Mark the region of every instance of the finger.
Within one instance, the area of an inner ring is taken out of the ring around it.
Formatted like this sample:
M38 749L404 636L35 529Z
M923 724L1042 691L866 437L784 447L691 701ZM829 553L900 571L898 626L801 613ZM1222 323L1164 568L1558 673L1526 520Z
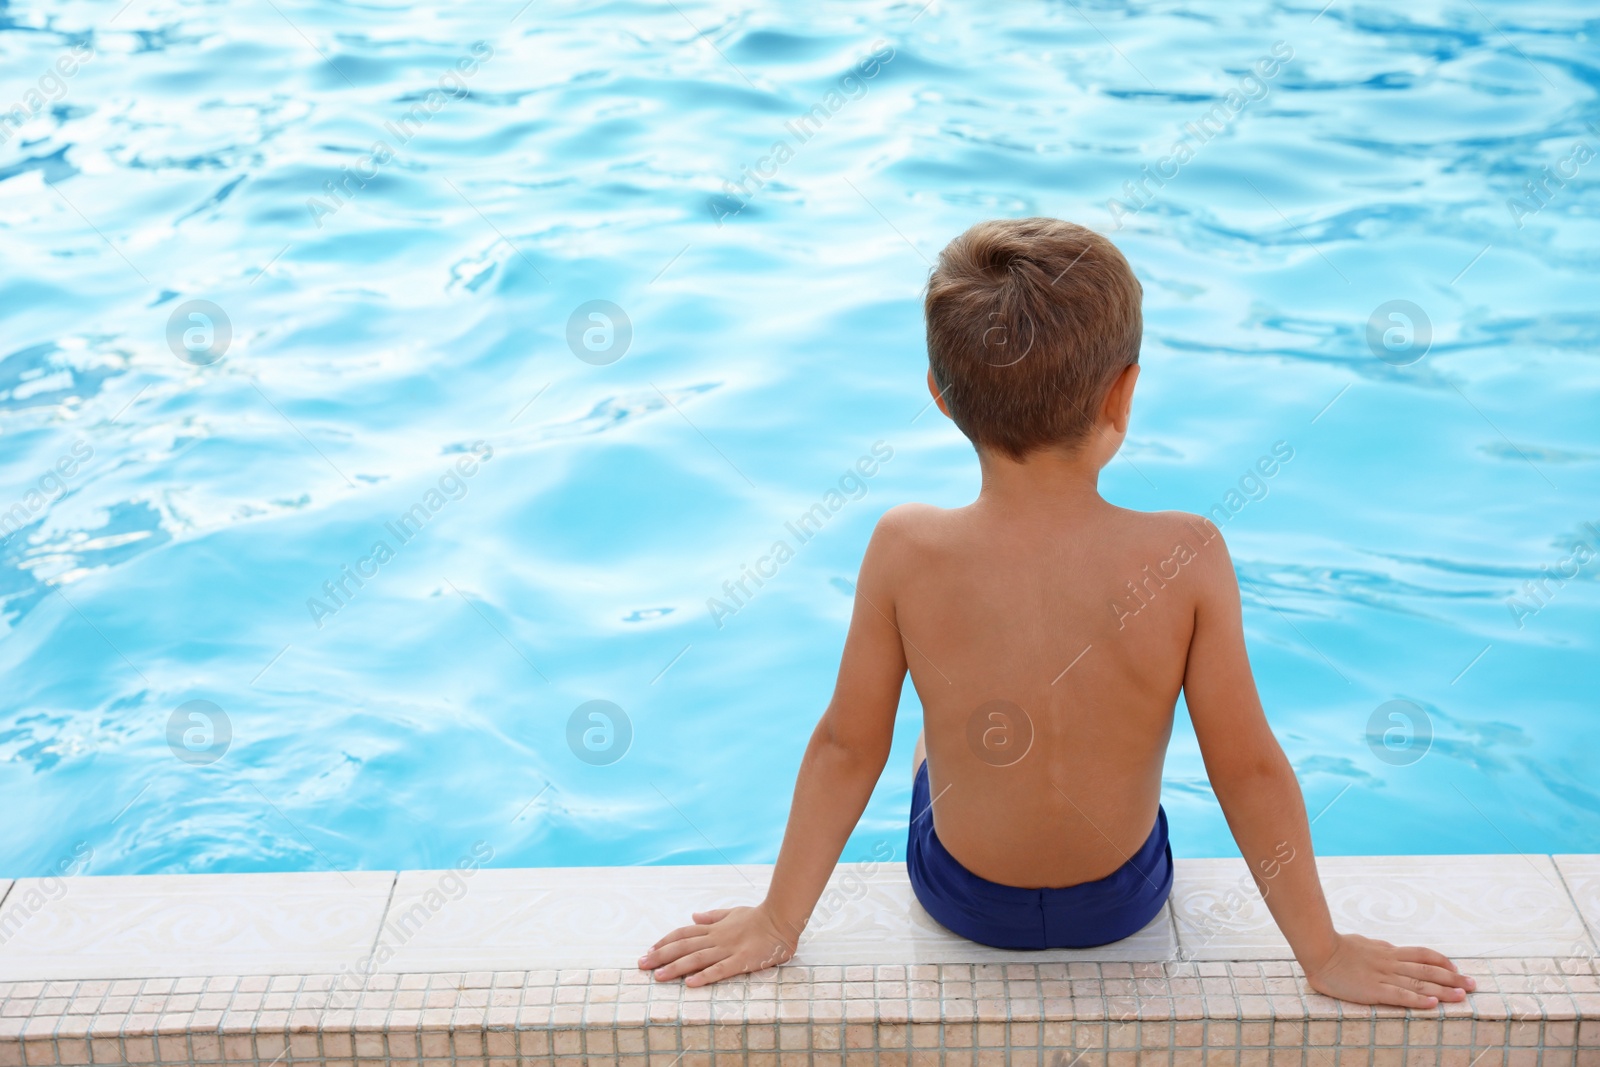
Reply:
M1408 946L1398 950L1400 959L1409 962L1426 964L1446 969L1453 972L1458 970L1452 960L1437 951L1419 946Z
M653 950L642 959L647 969L656 969L706 947L711 943L708 936L698 936L678 940Z
M698 973L688 976L685 980L686 985L695 987L713 984L726 978L749 972L756 969L736 962L736 956L729 957L711 965Z
M1401 962L1395 965L1397 974L1430 982L1438 986L1452 988L1464 992L1475 985L1470 977L1444 967L1412 962Z
M1410 988L1421 996L1433 998L1437 1000L1457 1001L1464 1000L1466 995L1464 991L1454 986L1442 985L1414 978L1397 977L1391 980L1394 984Z
M1380 1003L1415 1009L1427 1009L1437 1007L1438 1002L1436 998L1422 995L1412 989L1393 984L1380 983L1379 990Z
M677 928L661 938L653 945L651 949L658 949L665 944L688 937L704 935L707 931L703 925L696 925Z
M718 946L712 946L697 950L657 970L655 976L657 980L664 981L696 973L730 956L728 949Z
M696 912L691 916L696 924L707 925L720 921L730 913L731 907L703 912Z

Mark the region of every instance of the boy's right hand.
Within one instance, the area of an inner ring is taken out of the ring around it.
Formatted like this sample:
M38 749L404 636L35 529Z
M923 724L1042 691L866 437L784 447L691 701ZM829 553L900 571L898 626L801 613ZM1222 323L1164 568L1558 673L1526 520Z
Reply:
M1307 980L1314 990L1330 997L1365 1004L1382 1004L1419 1009L1435 1008L1440 1001L1460 1002L1477 987L1474 979L1459 972L1451 960L1436 951L1420 947L1398 947L1387 942L1345 933L1339 936L1334 951L1314 967L1305 966Z
M684 976L687 986L708 985L729 977L774 967L792 958L797 948L798 935L785 934L763 903L756 907L739 907L692 914L695 925L678 928L661 938L639 961L640 969L654 970L654 978L660 982Z

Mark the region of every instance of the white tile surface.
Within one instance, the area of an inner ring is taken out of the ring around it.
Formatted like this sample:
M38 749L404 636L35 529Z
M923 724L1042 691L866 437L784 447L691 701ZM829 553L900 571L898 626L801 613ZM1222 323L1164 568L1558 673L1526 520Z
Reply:
M0 980L330 973L357 968L377 944L380 971L631 967L650 944L698 910L756 902L765 891L772 867L687 866L683 867L484 870L458 882L445 872L193 876L77 877L51 888L38 879L18 880L0 908ZM1456 956L1558 956L1595 951L1579 909L1600 929L1600 857L1447 856L1443 857L1339 857L1318 859L1323 881L1339 928L1403 943L1425 944ZM942 929L915 903L902 864L850 864L839 868L802 942L798 962L813 964L1100 961L1159 961L1185 954L1200 959L1290 958L1288 949L1246 876L1242 860L1178 860L1172 904L1146 929L1119 944L1081 951L1007 952L970 944Z
M373 943L394 876L392 872L147 876L81 876L51 883L36 879L19 879L0 909L0 980L77 979L333 972L365 956Z
M1420 944L1454 956L1548 956L1569 954L1575 944L1588 944L1588 936L1551 859L1546 856L1490 855L1472 856L1318 857L1317 864L1336 926L1343 932L1354 932L1400 944ZM1241 860L1178 860L1172 903L1181 946L1192 959L1293 958Z
M672 928L689 922L691 910L752 903L762 898L771 867L690 866L670 867L484 869L472 874L460 899L451 899L444 871L403 871L379 939L378 970L392 972L437 970L631 966L655 940ZM432 904L426 898L430 891L441 891Z
M1600 945L1600 855L1556 855L1553 860L1560 873L1567 888L1587 926L1588 935L1596 945Z
M771 878L771 866L695 866L691 867L484 870L474 874L459 900L440 892L430 908L423 895L439 888L442 872L403 872L380 940L379 971L630 967L664 933L691 922L692 912L759 902ZM1122 942L1090 951L1006 952L968 943L938 926L914 901L902 864L845 864L837 871L803 939L797 962L814 965L1077 960L1162 960L1174 955L1171 918L1165 910L1143 931Z

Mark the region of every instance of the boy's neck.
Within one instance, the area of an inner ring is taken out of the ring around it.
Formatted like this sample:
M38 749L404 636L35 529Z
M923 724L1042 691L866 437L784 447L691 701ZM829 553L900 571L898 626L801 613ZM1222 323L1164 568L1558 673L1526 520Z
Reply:
M982 477L979 501L1009 514L1024 515L1072 510L1103 502L1098 490L1098 476L1106 461L1092 447L1069 450L1050 448L1033 451L1020 461L984 450L978 452Z

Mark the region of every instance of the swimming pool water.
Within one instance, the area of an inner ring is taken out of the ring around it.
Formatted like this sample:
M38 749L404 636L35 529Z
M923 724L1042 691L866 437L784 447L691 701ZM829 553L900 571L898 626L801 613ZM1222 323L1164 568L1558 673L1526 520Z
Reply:
M1328 853L1600 851L1596 713L1600 496L1596 18L1577 2L1373 4L866 3L811 5L223 3L0 3L0 227L0 434L7 538L1 548L0 875L42 874L90 849L93 873L424 867L448 864L485 842L496 865L758 862L774 858L802 745L829 695L860 554L877 515L906 499L960 505L977 487L971 448L926 402L919 292L941 244L979 218L1045 213L1110 232L1146 285L1144 368L1129 445L1102 481L1115 503L1216 514L1236 556L1258 682ZM1165 799L1180 856L1234 851L1185 723L1167 764ZM891 762L845 858L901 856L918 706L908 687Z

